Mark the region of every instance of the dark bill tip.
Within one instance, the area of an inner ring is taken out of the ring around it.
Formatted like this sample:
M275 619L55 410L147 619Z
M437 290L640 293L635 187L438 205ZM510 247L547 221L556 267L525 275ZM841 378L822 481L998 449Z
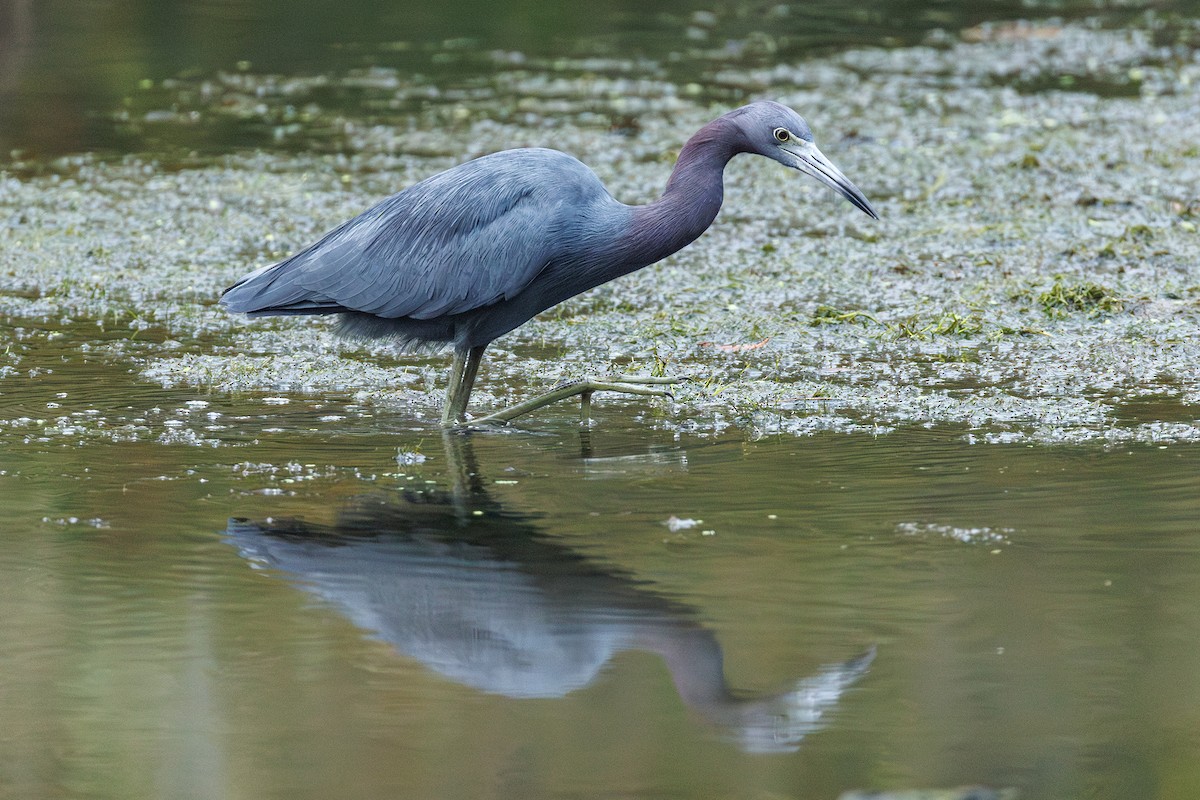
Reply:
M831 162L813 145L808 151L799 155L799 163L795 166L836 191L856 207L877 221L879 216L861 191Z
M847 183L843 184L838 184L837 189L849 202L872 218L878 220L879 216L865 196L852 184Z

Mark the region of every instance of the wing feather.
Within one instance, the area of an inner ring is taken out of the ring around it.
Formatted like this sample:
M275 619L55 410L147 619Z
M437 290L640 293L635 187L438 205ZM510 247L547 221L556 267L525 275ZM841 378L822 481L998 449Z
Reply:
M553 150L529 149L493 154L440 173L389 198L332 231L311 247L280 263L251 273L225 292L222 302L233 310L263 314L359 311L382 317L426 320L485 307L520 293L550 263L562 254L562 232L589 201L608 194L594 174L574 158Z

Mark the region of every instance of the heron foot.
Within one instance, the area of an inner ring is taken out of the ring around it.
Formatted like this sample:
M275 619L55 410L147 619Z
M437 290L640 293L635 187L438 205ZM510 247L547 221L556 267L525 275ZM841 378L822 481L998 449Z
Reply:
M606 391L637 395L671 397L671 393L665 389L655 387L680 383L684 379L649 376L620 375L608 380L586 378L567 381L542 394L501 410L466 423L473 427L487 425L506 425L514 419L554 403L577 395L581 396L581 419L586 422L590 417L590 404L592 394L597 391Z

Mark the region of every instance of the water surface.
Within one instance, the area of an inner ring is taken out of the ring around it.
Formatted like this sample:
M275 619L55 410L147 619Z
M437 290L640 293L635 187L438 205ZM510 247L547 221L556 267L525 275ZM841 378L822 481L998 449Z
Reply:
M1197 615L1200 452L1188 447L1112 449L965 445L959 433L912 429L880 438L826 434L803 439L657 434L611 403L599 428L580 432L569 407L548 413L526 432L447 437L387 413L357 418L354 404L334 398L275 406L264 398L185 395L147 388L95 364L43 375L4 400L26 414L87 412L111 425L141 418L151 433L135 441L27 439L8 422L0 487L8 529L0 562L4 736L0 741L0 780L12 796L402 796L773 796L828 798L854 788L1016 786L1024 797L1184 797L1198 784ZM168 443L180 428L206 430L221 446ZM85 372L114 393L73 404Z
M1135 4L1064 0L1051 2L1000 0L968 4L872 1L850 5L826 0L801 4L680 0L606 2L602 10L582 0L539 0L517 3L460 0L432 5L414 0L348 0L332 3L267 0L106 0L81 4L72 0L1 0L0 17L0 165L11 157L43 159L78 152L149 153L177 159L196 151L212 157L240 148L338 147L303 112L313 102L331 113L398 122L399 114L450 103L478 92L496 71L529 61L535 73L558 60L560 70L645 75L661 73L689 92L726 104L745 98L744 87L724 85L719 73L726 67L772 67L857 46L892 46L921 43L933 32L956 32L989 21L1056 15L1059 20L1089 18L1113 27L1140 18L1148 10L1166 19L1197 14L1196 0ZM215 124L200 117L213 97L201 88L240 76L252 98L271 100L281 86L316 84L317 92L300 91L290 117L269 120L226 118ZM389 93L374 98L372 70L395 71L417 90L399 107ZM277 127L307 122L302 143L276 137ZM346 88L339 80L348 73L367 77ZM194 84L197 97L181 97L177 88Z
M980 785L1030 798L1193 798L1200 795L1200 568L1195 325L1193 141L1185 134L1196 59L1195 4L765 4L525 3L0 2L0 189L29 201L3 200L0 359L0 798L636 797L838 798L853 790L898 792ZM430 424L444 361L336 348L319 329L232 322L210 308L224 276L278 256L400 184L492 145L454 138L481 130L505 145L554 130L633 197L647 193L681 137L677 122L770 90L798 96L826 117L835 148L859 165L897 227L859 231L803 196L793 217L754 166L735 173L723 223L679 261L543 318L491 349L477 400L497 405L580 363L653 363L712 378L691 403L597 398L594 427L582 429L570 404L540 412L511 431L446 436ZM1048 313L1034 302L1069 267L1071 285L1103 281L1124 310ZM816 102L846 87L875 93L871 111ZM1053 13L1064 19L968 34L979 21ZM1101 169L1081 138L1131 148ZM1011 228L982 225L979 210L1017 207ZM968 319L975 334L935 333L932 321ZM877 313L879 324L836 322L839 310ZM1154 137L1131 124L1162 116ZM997 62L947 64L959 52ZM845 62L820 56L854 46Z

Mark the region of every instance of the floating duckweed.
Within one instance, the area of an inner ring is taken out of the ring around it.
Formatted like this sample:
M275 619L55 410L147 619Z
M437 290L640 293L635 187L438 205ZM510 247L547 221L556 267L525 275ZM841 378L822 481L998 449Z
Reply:
M633 373L690 377L661 402L633 401L646 424L702 434L735 423L757 434L884 433L897 425L963 425L981 442L1190 441L1200 438L1193 406L1200 397L1197 287L1200 63L1192 43L1167 58L1153 36L1066 22L1016 39L996 27L948 38L937 47L867 48L762 68L714 54L698 78L747 96L775 97L810 115L825 149L881 210L882 221L871 221L814 183L800 184L766 164L737 160L726 174L727 210L698 243L663 263L598 288L531 321L491 346L476 409L495 408L582 374ZM71 156L49 166L10 161L0 176L0 310L11 323L0 334L0 375L35 382L81 357L145 381L202 390L216 407L242 392L274 424L341 424L328 411L310 412L299 396L346 396L359 408L424 424L438 416L446 359L336 342L323 320L244 320L215 305L220 289L248 269L284 257L395 190L496 146L550 145L579 156L627 203L643 203L661 194L682 138L718 112L702 85L676 85L666 67L624 62L499 58L475 92L441 94L384 69L310 78L258 76L249 69L155 83L135 111L179 110L162 118L186 143L229 122L264 131L303 122L288 147L184 159L175 170L146 157ZM152 438L196 426L150 425L147 409L108 419L105 432L68 399L45 395L63 405L64 422L4 426L14 436ZM1177 417L1134 423L1121 416L1122 403L1147 391L1186 404ZM363 119L321 103L342 89L365 93ZM1071 93L1031 89L1060 74L1076 77ZM1108 93L1138 69L1137 97ZM1118 132L1154 129L1156 146ZM263 406L262 397L291 396L289 406Z

